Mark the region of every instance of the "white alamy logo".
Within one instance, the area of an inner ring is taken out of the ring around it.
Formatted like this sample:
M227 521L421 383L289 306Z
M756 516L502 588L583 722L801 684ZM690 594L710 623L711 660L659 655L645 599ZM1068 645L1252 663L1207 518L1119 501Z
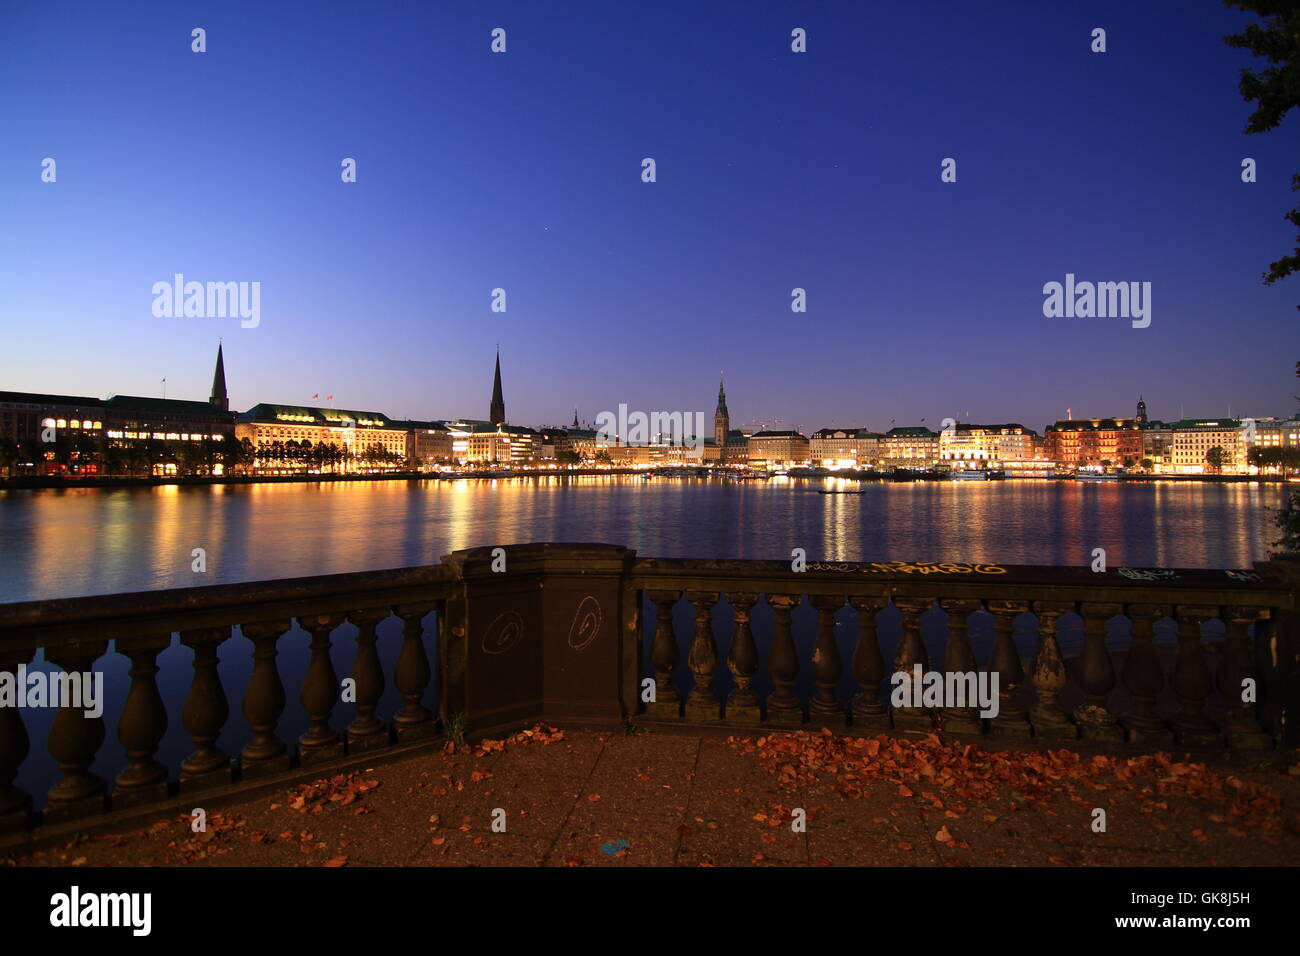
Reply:
M0 708L41 708L45 707L81 709L85 717L92 719L100 717L103 712L103 674L99 672L66 672L48 673L40 671L28 671L26 664L20 663L16 669L16 673L0 672Z
M995 718L1000 711L998 691L999 675L995 672L952 672L947 674L934 671L924 672L920 663L914 665L912 672L898 671L891 676L891 705L896 708L945 708L980 707L979 715L984 718Z
M698 451L704 447L705 417L704 412L628 412L627 404L619 404L617 413L602 410L596 417L598 444L612 445L620 441L625 445L647 445L656 440L667 444L688 446Z
M82 893L75 884L68 893L56 893L51 898L50 924L54 927L70 928L83 927L130 927L136 937L150 936L152 899L150 893Z
M184 274L175 274L172 284L162 281L154 283L151 291L155 297L152 308L153 316L161 318L216 318L239 317L243 328L256 328L260 323L260 281L210 282L185 281Z
M1133 328L1147 328L1151 322L1151 282L1076 282L1074 273L1066 273L1064 284L1054 281L1046 283L1042 290L1044 295L1043 314L1047 317L1070 317L1129 318Z

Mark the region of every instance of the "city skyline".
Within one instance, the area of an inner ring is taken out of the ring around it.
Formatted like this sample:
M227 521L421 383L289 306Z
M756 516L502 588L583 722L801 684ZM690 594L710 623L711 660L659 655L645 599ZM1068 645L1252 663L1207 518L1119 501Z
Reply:
M363 10L315 20L304 39L297 12L238 5L204 16L208 50L190 51L190 22L172 14L122 19L105 9L5 13L0 80L29 93L15 103L0 183L10 215L0 307L7 338L0 369L4 389L152 395L207 376L213 338L241 363L229 397L232 408L334 393L338 405L418 418L481 412L479 356L504 343L513 420L563 423L578 409L678 407L687 395L709 410L707 383L726 368L736 424L775 419L807 429L942 421L1020 421L1036 429L1067 414L1128 415L1139 392L1156 404L1151 415L1289 414L1294 314L1295 282L1263 287L1259 274L1287 243L1295 119L1267 136L1247 136L1236 70L1254 61L1222 40L1251 19L1241 11L1167 5L953 12L937 21L923 11L691 11L690 27L646 12L580 7L561 13L507 4L494 13ZM1122 319L1044 317L1043 286L1066 278L1151 283L1151 326L1139 329ZM204 282L260 282L261 320L155 317L152 286L179 274ZM160 116L196 116L219 135L159 135ZM923 36L931 68L917 72L907 38ZM489 51L491 28L509 29L508 52ZM807 30L808 53L790 51L791 28ZM806 289L808 313L790 312L792 288ZM1242 157L1258 161L1258 182L1241 182ZM340 160L356 158L357 182L340 182ZM41 182L42 158L58 160L57 182ZM1090 32L1105 27L1108 51L1090 52ZM642 158L656 158L657 182L641 182ZM957 159L957 182L941 182L941 160ZM628 32L645 39L631 54L615 38ZM509 294L507 312L490 311L496 288Z

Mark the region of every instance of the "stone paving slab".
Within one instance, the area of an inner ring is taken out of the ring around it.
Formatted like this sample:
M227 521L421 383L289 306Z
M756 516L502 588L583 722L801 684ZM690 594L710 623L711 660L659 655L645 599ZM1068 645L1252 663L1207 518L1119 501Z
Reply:
M885 779L859 780L861 795L845 795L835 773L788 781L729 738L658 733L612 734L572 731L539 740L420 754L349 775L325 778L315 802L302 803L302 786L237 803L211 814L207 833L193 833L188 817L101 833L19 859L0 859L0 865L39 866L393 866L760 866L1216 866L1300 864L1300 779L1275 762L1271 769L1217 768L1281 796L1263 829L1226 816L1210 798L1196 799L1097 787L1085 795L1058 793L1040 806L1010 785L1000 785L977 800L962 799L956 787L906 786ZM1106 809L1106 832L1094 832L1094 803ZM807 814L806 830L791 827L795 807Z

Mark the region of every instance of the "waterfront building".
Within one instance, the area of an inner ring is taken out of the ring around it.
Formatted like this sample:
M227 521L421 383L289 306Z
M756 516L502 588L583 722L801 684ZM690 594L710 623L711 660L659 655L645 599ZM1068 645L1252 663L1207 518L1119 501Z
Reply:
M779 467L808 465L810 443L807 437L796 431L760 431L750 435L747 445L749 465L756 467Z
M89 435L98 442L103 428L104 402L97 398L26 392L0 391L0 441L5 439L18 443L40 441L43 430L51 427Z
M1173 472L1179 474L1243 474L1248 472L1248 447L1239 419L1184 419L1171 425L1172 435L1170 461ZM1215 447L1223 449L1225 463L1217 470L1207 460L1208 453Z
M1127 468L1139 465L1144 456L1143 423L1137 418L1061 419L1045 429L1045 456L1059 465L1074 468ZM1139 415L1145 419L1145 406L1140 404Z
M939 434L923 426L902 426L890 429L878 442L879 464L889 468L911 468L916 469L933 467L939 460Z
M351 472L379 466L393 468L403 467L407 457L407 430L394 424L384 413L341 409L261 403L237 417L234 432L237 439L248 439L256 455L255 470L264 473L300 472L319 470L304 451L321 446L339 451L343 458L333 463L332 469Z
M1150 469L1154 474L1172 472L1172 453L1173 431L1171 424L1157 420L1150 420L1142 424L1141 431L1143 447L1142 462L1150 462Z
M853 428L845 429L823 428L809 437L809 456L813 465L833 470L870 467L876 460L880 440L883 436L866 428Z
M414 470L435 470L450 463L453 457L453 444L451 434L443 421L389 420L390 427L402 430L406 436L405 458L407 466Z
M468 434L466 460L471 463L491 463L515 466L527 464L535 460L540 450L539 434L529 428L498 423L472 426Z
M1035 432L1017 423L986 425L955 423L952 427L943 429L939 434L939 461L956 470L970 470L996 468L1003 461L1027 461L1033 458Z

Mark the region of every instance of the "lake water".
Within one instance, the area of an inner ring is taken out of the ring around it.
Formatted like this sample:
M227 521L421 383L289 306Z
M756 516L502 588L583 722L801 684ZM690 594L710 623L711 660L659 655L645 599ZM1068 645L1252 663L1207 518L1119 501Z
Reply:
M427 564L458 548L547 540L624 544L647 556L788 559L793 548L804 547L810 560L927 560L1087 566L1093 548L1105 547L1110 566L1244 568L1266 556L1285 492L1278 484L1092 483L1046 481L867 483L862 495L818 495L818 487L857 488L856 483L779 479L743 482L599 477L237 485L178 488L0 491L0 602L234 582ZM206 549L207 572L191 571L193 548Z

